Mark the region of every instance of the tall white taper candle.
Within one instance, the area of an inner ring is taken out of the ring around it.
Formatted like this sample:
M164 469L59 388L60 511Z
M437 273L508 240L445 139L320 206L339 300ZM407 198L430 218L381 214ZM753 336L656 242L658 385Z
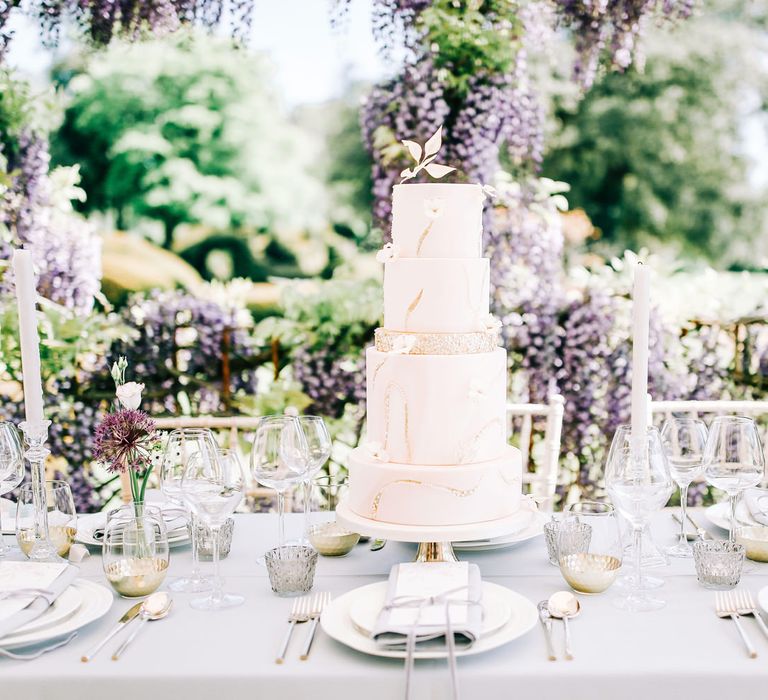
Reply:
M29 251L18 249L14 252L13 263L18 309L24 395L26 420L30 423L36 423L44 420L43 407L43 396L40 365L39 342L36 311L37 294L32 260Z
M648 426L648 399L647 395L648 379L649 327L650 292L650 269L645 265L638 263L634 270L632 334L632 383L631 406L631 427L633 443L638 444L640 440L644 440Z

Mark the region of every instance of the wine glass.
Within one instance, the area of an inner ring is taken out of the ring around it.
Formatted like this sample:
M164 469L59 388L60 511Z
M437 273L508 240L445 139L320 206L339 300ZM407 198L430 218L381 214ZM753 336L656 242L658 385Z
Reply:
M196 458L189 460L182 479L181 488L185 501L198 519L211 530L214 569L213 584L210 594L206 597L192 600L190 604L193 608L204 610L217 610L241 605L245 599L240 595L223 592L221 578L219 572L219 554L220 532L222 527L243 499L245 490L245 477L239 460L229 451L222 453L216 450L210 459L200 452Z
M306 469L309 463L307 442L297 418L292 416L269 416L262 419L257 429L250 457L251 471L255 480L263 485L274 489L277 493L278 515L278 542L280 547L285 545L284 513L284 493L289 486L304 479Z
M704 476L709 484L726 492L730 501L730 529L729 540L734 541L736 525L736 505L739 494L746 489L756 486L761 480L764 474L765 460L762 446L757 427L753 419L739 416L718 416L712 422L705 448L703 462Z
M190 514L190 529L192 545L192 571L189 576L177 579L169 585L169 589L175 592L203 592L211 589L211 581L201 575L199 560L196 515L194 511L186 501L182 489L182 480L190 461L199 461L209 464L215 457L217 444L212 432L208 429L190 428L175 429L170 433L162 461L160 473L160 487L163 494L168 500L186 508Z
M45 482L50 541L60 557L66 558L74 541L77 530L77 515L73 496L69 483L59 480L49 480ZM32 483L25 483L20 488L17 502L16 529L17 541L22 552L28 556L34 545L36 537L35 522L35 507Z
M634 440L630 426L624 425L617 429L609 452L605 476L606 487L615 506L631 525L633 538L634 573L627 587L625 596L617 600L617 606L630 611L649 611L659 609L665 605L664 601L650 597L643 585L641 567L643 529L652 513L664 507L673 491L674 487L659 431L654 427L649 427L644 436Z
M700 419L683 417L671 417L664 423L661 433L662 442L669 462L671 476L680 488L681 522L679 542L665 550L670 556L688 558L693 557L693 550L685 535L686 511L689 485L703 472L703 458L707 437L706 425Z
M322 417L318 416L300 416L298 420L307 444L308 454L308 463L303 479L304 503L304 539L307 540L309 536L312 487L314 478L320 471L330 456L332 448L332 441L326 425Z
M623 548L621 540L620 528L614 507L610 504L591 501L584 501L570 505L565 509L563 519L558 530L558 561L562 575L568 584L577 592L592 594L603 592L614 583L622 564Z
M5 544L2 526L2 496L16 488L24 478L24 468L23 451L17 428L12 423L5 421L0 421L0 558L6 556L11 549Z

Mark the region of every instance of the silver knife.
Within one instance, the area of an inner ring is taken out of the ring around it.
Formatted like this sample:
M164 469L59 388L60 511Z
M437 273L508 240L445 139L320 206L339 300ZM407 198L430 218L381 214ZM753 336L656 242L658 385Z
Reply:
M121 617L117 623L107 635L91 652L81 657L81 662L88 662L120 631L128 624L137 617L141 609L143 601L133 606Z
M544 629L546 643L548 655L548 660L553 661L557 660L552 641L552 619L547 606L549 601L545 600L540 602L537 606L540 621Z

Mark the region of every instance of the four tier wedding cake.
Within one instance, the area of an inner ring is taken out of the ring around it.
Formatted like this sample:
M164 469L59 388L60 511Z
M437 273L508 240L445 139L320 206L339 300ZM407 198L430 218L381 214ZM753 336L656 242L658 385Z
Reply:
M384 327L376 330L375 346L367 349L367 435L363 445L352 452L349 462L349 508L361 517L383 522L417 526L467 525L508 517L519 509L521 497L521 458L518 449L507 445L505 423L507 356L498 339L499 324L489 313L489 260L482 257L482 213L485 194L483 186L471 184L396 184L393 195L392 241L378 254L384 265Z

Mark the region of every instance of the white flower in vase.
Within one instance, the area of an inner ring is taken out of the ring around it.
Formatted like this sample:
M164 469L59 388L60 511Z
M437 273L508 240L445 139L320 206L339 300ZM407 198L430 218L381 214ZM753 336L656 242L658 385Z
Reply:
M365 447L373 458L378 460L382 462L389 462L389 456L381 443L374 441L365 443Z
M381 263L397 260L400 255L401 249L399 245L390 242L385 244L383 248L376 253L376 260Z
M116 390L116 396L120 404L125 408L130 410L134 410L138 409L141 403L142 393L145 387L144 383L128 382L118 386Z
M433 198L428 198L424 200L424 211L427 218L433 221L438 219L443 215L445 207L445 199L441 197L435 197Z
M416 342L416 338L412 336L400 335L394 338L391 352L398 354L410 354Z

